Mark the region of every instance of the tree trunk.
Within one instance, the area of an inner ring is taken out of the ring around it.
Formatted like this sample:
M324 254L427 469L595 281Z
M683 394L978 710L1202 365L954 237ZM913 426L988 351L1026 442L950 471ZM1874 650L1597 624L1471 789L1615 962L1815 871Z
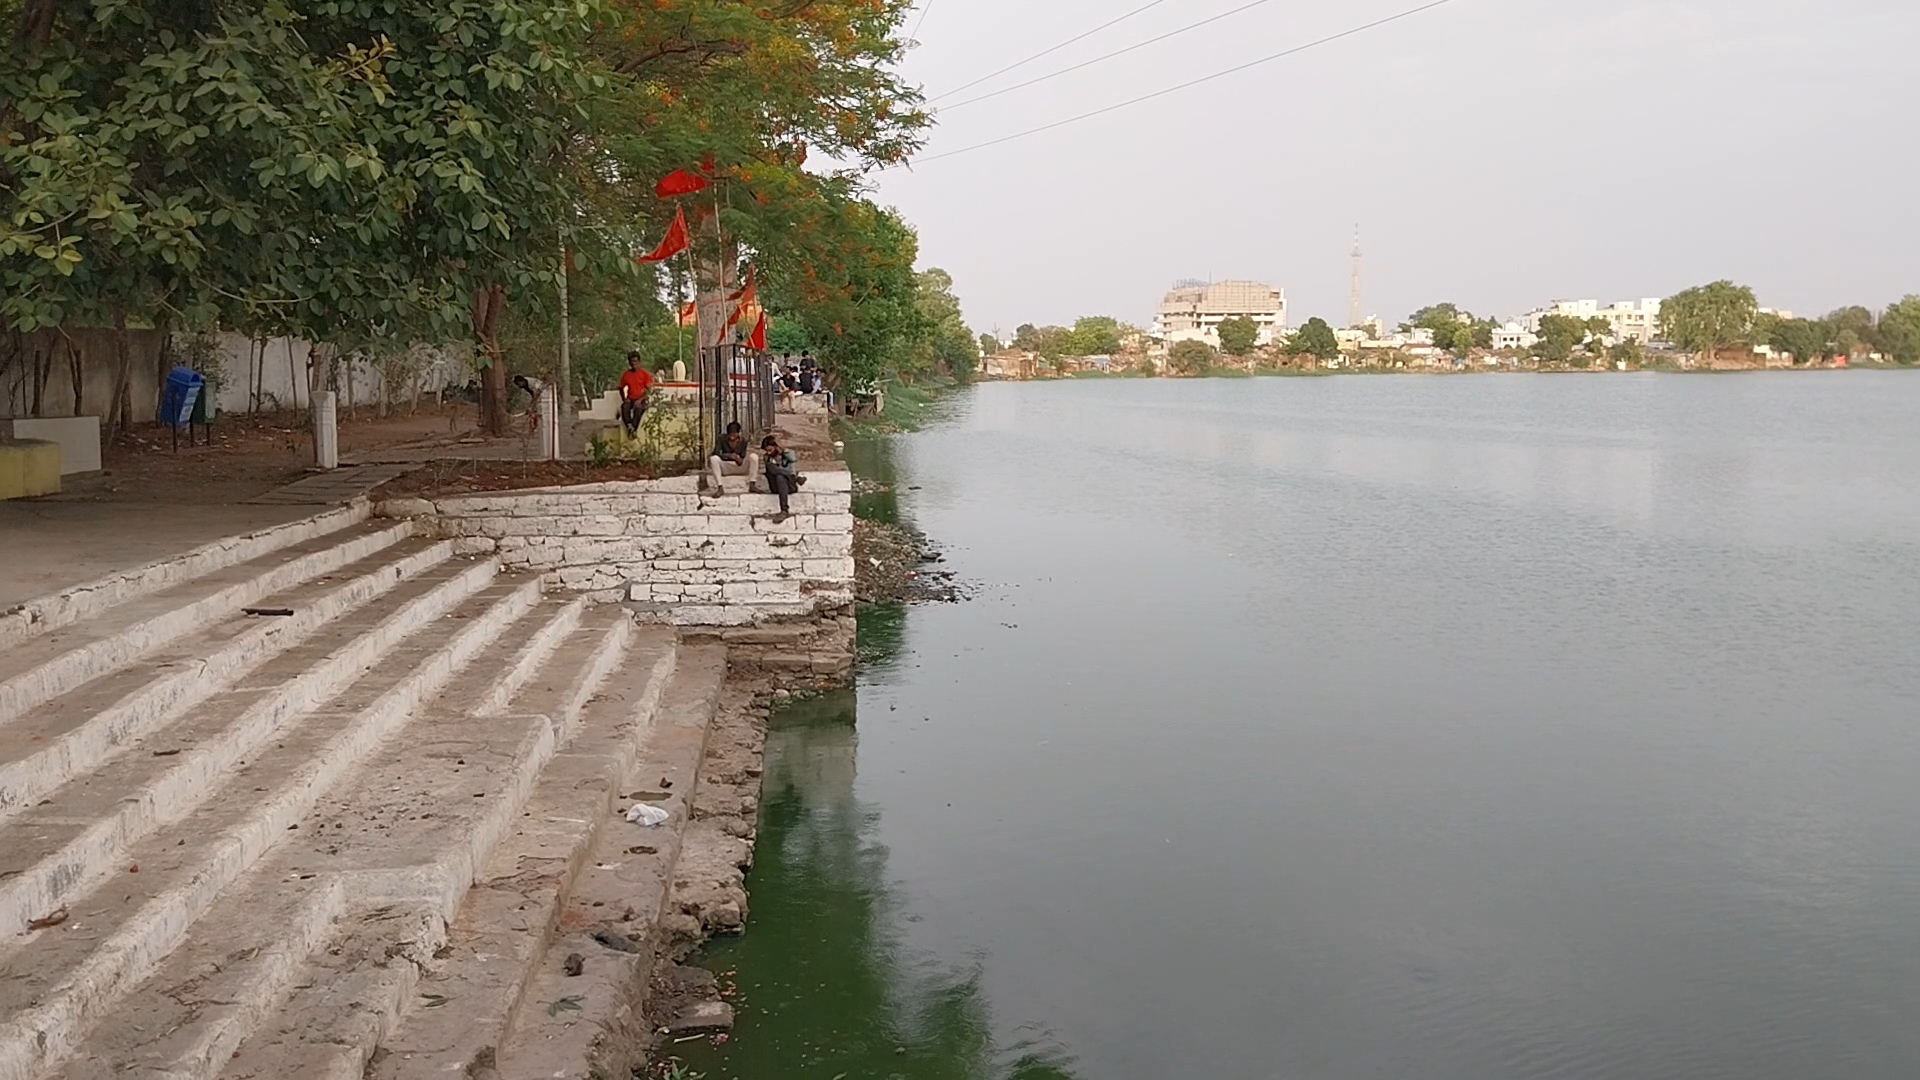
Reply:
M497 284L475 290L472 321L484 363L481 381L480 422L484 434L498 437L508 434L509 422L507 410L507 371L498 337L499 322L504 313L506 301L504 287Z
M116 304L113 313L114 332L113 337L116 366L114 386L110 399L107 417L109 430L107 439L110 443L131 426L130 380L131 372L131 350L124 306Z

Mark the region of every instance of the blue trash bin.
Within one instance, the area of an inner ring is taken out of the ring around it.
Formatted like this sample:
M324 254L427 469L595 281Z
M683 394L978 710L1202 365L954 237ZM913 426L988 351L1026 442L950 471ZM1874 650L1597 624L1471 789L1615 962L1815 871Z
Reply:
M205 376L189 368L180 367L174 369L168 376L164 387L159 419L174 431L174 445L177 450L177 433L180 428L187 427L192 445L192 425L197 408L205 388Z

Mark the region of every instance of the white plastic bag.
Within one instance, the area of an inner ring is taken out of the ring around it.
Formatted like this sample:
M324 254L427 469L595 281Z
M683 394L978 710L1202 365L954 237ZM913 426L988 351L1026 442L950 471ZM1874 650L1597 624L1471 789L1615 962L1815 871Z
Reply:
M670 818L670 813L665 808L646 803L636 803L625 812L626 821L650 828L665 824Z

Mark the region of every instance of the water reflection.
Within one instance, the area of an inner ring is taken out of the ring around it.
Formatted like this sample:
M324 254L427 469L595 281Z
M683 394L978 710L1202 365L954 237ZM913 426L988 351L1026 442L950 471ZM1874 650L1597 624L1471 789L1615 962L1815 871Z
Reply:
M905 927L919 920L890 884L887 848L877 840L880 813L857 798L856 695L848 691L794 706L778 717L768 739L757 861L749 882L753 899L750 934L715 944L701 961L716 971L734 971L739 989L740 1026L727 1046L683 1046L685 1064L713 1079L819 1078L823 1080L1069 1080L1070 1060L1045 1032L1026 1032L1009 1046L1000 1045L978 965L959 967L905 943ZM878 609L862 614L863 654L883 664L899 647L904 620L898 610Z

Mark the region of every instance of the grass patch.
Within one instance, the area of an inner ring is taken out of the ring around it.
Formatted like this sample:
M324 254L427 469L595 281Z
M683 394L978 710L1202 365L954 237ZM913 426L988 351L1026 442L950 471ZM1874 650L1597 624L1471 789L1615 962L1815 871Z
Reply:
M950 378L938 377L911 384L897 381L889 381L880 388L884 401L884 413L874 417L851 417L836 415L834 419L836 430L844 436L872 435L903 431L913 431L923 427L943 399L964 384Z

